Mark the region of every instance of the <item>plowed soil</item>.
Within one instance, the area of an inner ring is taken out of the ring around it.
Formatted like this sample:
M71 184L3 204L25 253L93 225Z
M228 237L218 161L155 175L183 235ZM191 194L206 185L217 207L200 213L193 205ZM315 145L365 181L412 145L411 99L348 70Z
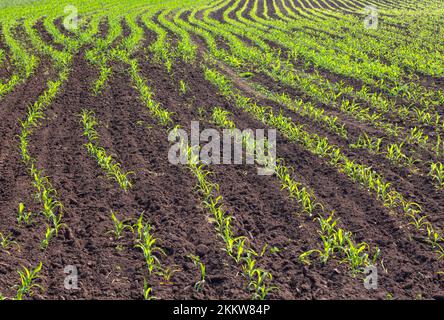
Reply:
M18 203L24 203L27 209L37 213L41 210L28 169L21 160L17 137L28 106L37 100L57 74L48 58L43 57L35 74L0 100L0 233L11 236L20 246L0 251L0 292L7 297L14 297L20 266L36 266L40 261L44 265L39 283L45 290L35 290L34 299L142 299L147 267L141 249L135 248L131 232L125 232L122 239L116 240L110 232L113 228L111 211L121 219L134 222L142 214L154 227L153 232L165 254L159 257L172 273L169 281L158 275L151 276L148 281L158 299L250 299L241 267L225 253L223 240L219 237L195 187L196 179L186 166L171 165L168 160L168 132L153 119L132 84L127 64L110 62L113 73L102 92L94 96L92 87L100 72L84 58L89 47L83 47L74 57L69 77L45 113L45 117L30 139L30 152L36 160L35 166L45 172L64 207L63 222L67 225L44 252L40 247L46 228L44 219L39 216L30 227L17 226ZM378 286L376 290L365 289L362 274L352 275L346 265L334 260L323 264L315 258L309 266L301 263L297 257L305 251L320 247L319 221L301 212L301 207L288 196L274 176L258 176L254 165L211 165L211 179L219 184L227 212L234 214L234 234L247 237L255 250L260 253L264 245L281 250L258 257L258 264L273 275L273 282L278 288L268 296L272 299L383 299L390 297L402 299L444 299L443 265L428 245L408 232L404 220L385 207L363 187L356 184L327 162L278 134L277 156L294 169L293 177L313 189L318 200L324 204L326 212L334 212L340 226L353 232L356 242L365 241L373 248L379 247L381 251ZM197 64L189 64L176 60L170 74L145 50L156 38L152 32L145 30L146 40L134 56L139 62L140 72L154 92L154 99L173 113L173 121L188 131L191 121L200 121L201 130L210 128L221 131L211 120L211 111L216 106L229 111L238 129L270 129L220 96L214 86L203 77L201 54L207 50L202 40L197 39L199 55ZM399 190L421 204L430 214L430 222L440 224L443 220L444 201L429 179L419 175L411 175L380 157L361 151L350 151L349 156L376 169L399 186ZM99 121L98 132L101 144L129 174L134 187L126 193L112 180L107 177L87 151L80 115L84 109L94 112ZM305 125L308 131L321 133L346 150L348 142L334 136L326 130L287 110L284 114ZM263 97L254 94L246 81L233 77L233 83L243 94L279 112L280 107ZM201 292L193 287L200 275L189 254L199 255L207 268L207 280ZM79 289L65 289L66 266L74 266L78 269ZM257 74L250 80L297 96L299 92L275 84L263 74ZM59 51L63 49L44 28L40 19L35 26L42 39ZM354 134L359 134L361 125L350 120L346 127ZM107 21L101 21L100 36L106 37ZM186 94L179 90L181 80L189 86ZM0 72L0 80L9 75L9 68ZM223 8L211 17L222 19ZM124 38L131 32L123 22ZM230 75L230 71L226 66L220 70ZM278 17L272 8L268 16ZM65 36L73 36L64 29Z

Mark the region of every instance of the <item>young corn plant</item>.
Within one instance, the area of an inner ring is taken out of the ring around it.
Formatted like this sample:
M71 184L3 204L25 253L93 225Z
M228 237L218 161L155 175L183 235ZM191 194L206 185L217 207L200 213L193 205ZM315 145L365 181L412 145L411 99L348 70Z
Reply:
M178 266L173 265L175 266L163 267L157 271L157 275L162 276L164 281L161 282L161 284L167 285L171 285L173 284L172 279L173 275L178 272L182 270L176 267Z
M382 142L382 138L370 137L364 132L361 136L360 134L356 143L350 144L351 149L352 148L364 148L374 152L377 153L380 151L380 147Z
M26 225L30 225L32 224L32 220L33 214L31 211L25 212L25 206L23 203L19 203L18 214L17 221L19 225L23 224L24 223Z
M427 240L432 246L435 251L439 256L439 259L444 259L444 247L443 242L444 244L444 238L439 235L438 232L435 231L431 225L427 225L427 231L428 237L427 235Z
M188 88L184 80L180 80L179 85L179 89L183 96L184 95L187 93L188 89Z
M404 216L408 217L409 219L408 225L410 225L414 226L417 231L424 229L423 227L427 227L425 229L431 228L431 224L430 223L427 219L428 219L427 215L422 215L421 210L422 212L421 206L418 204L414 202L410 202L402 200L402 204L404 211Z
M407 156L402 152L402 148L404 144L404 142L400 143L402 144L398 144L394 143L387 146L386 155L387 158L395 163L399 165L403 164L407 158Z
M415 214L409 214L409 216L411 220L408 224L414 226L416 230L420 230L424 227L429 227L430 225L431 224L427 221L428 217L425 215L423 216Z
M17 300L22 300L24 296L32 297L35 289L39 289L43 291L41 284L35 283L40 279L39 273L44 265L40 262L38 266L34 269L29 269L23 266L22 265L22 270L18 270L20 278L20 284L18 287L16 297Z
M150 276L154 271L161 271L162 267L159 259L157 255L166 255L162 248L157 246L158 239L155 238L151 232L153 228L149 223L143 224L143 214L141 214L137 222L133 227L136 233L136 242L135 247L141 249L145 258Z
M53 229L50 225L47 225L46 231L45 233L45 237L41 242L41 248L42 250L46 250L48 246L51 239L56 235L57 231L54 227Z
M57 192L50 186L48 180L46 184L47 184L46 188L41 192L41 199L43 203L43 213L46 218L53 223L54 227L58 230L60 227L60 213L63 209L63 205L58 201L57 201L55 197ZM56 213L59 212L59 214Z
M144 284L143 295L144 299L148 301L157 299L156 298L156 297L152 295L152 287L150 287L146 279L144 279Z
M20 247L18 243L15 241L11 240L11 236L10 234L6 235L0 232L0 246L5 252L9 253L9 250L14 247L19 251L20 251Z
M275 286L270 286L270 282L273 280L272 274L256 266L256 262L255 258L258 254L252 249L247 249L245 254L243 260L242 268L247 279L248 283L247 287L252 293L252 300L264 300L270 293L278 288Z
M442 163L438 162L436 163L431 163L431 167L429 174L436 183L436 187L439 189L444 189L444 166Z
M200 271L200 280L195 283L194 287L196 291L202 291L203 289L203 287L206 281L206 267L204 263L201 260L199 256L190 254L190 255L187 256L193 261L194 265L198 267Z
M133 227L132 225L127 224L126 225L124 220L119 220L116 215L112 210L111 213L111 218L114 224L114 229L107 232L108 233L113 235L115 239L115 240L119 240L123 237L123 232L127 229L131 231L132 232L134 232Z
M411 127L409 134L406 139L408 143L416 143L421 146L427 147L427 143L429 139L429 136L425 135L424 130L416 127L412 128Z
M218 107L214 107L212 117L214 123L223 128L234 128L234 124L228 117L230 116L230 112Z
M437 135L437 140L434 149L436 157L440 157L442 153L444 150L444 141L442 139L440 134ZM443 130L444 128L444 121L443 123Z

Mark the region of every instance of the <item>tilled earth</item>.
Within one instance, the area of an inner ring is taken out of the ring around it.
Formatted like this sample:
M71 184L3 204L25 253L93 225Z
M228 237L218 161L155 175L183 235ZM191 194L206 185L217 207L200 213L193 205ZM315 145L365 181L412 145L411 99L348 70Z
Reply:
M63 222L67 225L44 252L39 247L45 231L45 221L39 217L30 227L19 227L16 222L18 204L24 202L28 211L39 212L40 204L35 200L31 176L21 160L18 147L19 121L25 117L27 107L43 93L49 80L55 80L56 74L51 63L43 57L35 75L0 100L0 232L10 235L21 247L0 252L0 292L7 297L13 296L20 266L35 266L43 262L40 284L45 290L36 290L35 299L141 299L146 269L142 252L133 246L131 234L127 232L122 240L116 242L109 232L114 227L110 217L111 211L134 222L142 213L154 227L154 232L165 255L161 257L162 263L170 268L172 275L169 281L159 276L152 276L149 281L158 299L250 299L241 270L223 250L224 243L218 236L195 188L196 180L185 166L175 166L168 162L168 132L151 118L132 83L126 65L112 62L112 77L101 94L94 95L91 88L100 73L85 60L85 48L75 55L69 78L46 112L46 117L31 137L30 152L36 159L36 165L47 174L64 208ZM382 252L377 291L364 288L363 275L351 275L346 266L331 260L325 265L314 259L311 265L303 265L297 258L303 252L320 246L319 223L301 212L297 203L289 198L273 176L257 176L255 167L246 165L211 165L212 180L218 183L228 211L235 216L235 233L249 237L253 248L260 252L264 245L282 249L275 253L267 253L257 262L274 276L273 283L279 288L270 294L271 299L309 299L386 298L390 295L397 298L444 298L442 265L426 244L411 239L402 219L385 208L363 188L355 184L329 164L278 134L277 155L295 169L294 176L314 189L320 202L324 203L326 211L335 211L341 225L354 233L356 241L365 241ZM219 130L211 121L211 109L216 106L229 110L238 129L266 127L225 100L204 77L199 64L189 66L177 60L170 75L144 51L156 38L146 29L146 41L136 55L143 75L154 92L155 100L174 113L173 121L188 130L192 121L200 121L201 129L211 128ZM420 176L410 175L380 158L357 150L349 155L362 162L375 167L391 181L396 181L403 193L412 195L435 215L429 218L433 222L442 221L444 201L429 182ZM128 192L122 191L115 182L107 178L86 150L80 114L83 109L94 111L100 123L98 130L101 145L112 154L130 175L134 187ZM199 280L199 271L189 258L189 254L200 255L207 268L207 280L201 293L194 290L194 283ZM79 273L79 290L69 290L64 287L66 266L76 266ZM240 79L233 79L235 85L248 96L277 110L278 106L262 97L254 96L248 85ZM346 144L320 127L312 124L307 130L328 136L329 140L347 149ZM271 79L256 73L252 80L272 87ZM47 43L54 44L51 36L43 31L42 22L35 26ZM347 125L351 132L359 134L360 125L351 120ZM190 86L185 94L178 90L182 79ZM302 123L307 121L289 110L288 115ZM106 37L107 25L101 25L101 36ZM201 40L199 52L207 50ZM7 72L1 71L0 77L7 77ZM290 88L279 87L293 94Z

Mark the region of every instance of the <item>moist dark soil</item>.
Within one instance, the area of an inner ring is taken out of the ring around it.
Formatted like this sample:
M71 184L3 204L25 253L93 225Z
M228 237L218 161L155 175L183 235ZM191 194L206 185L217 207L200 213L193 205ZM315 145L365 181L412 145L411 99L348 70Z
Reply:
M132 83L127 64L109 60L112 74L101 94L94 95L92 88L100 72L86 61L84 46L74 57L70 74L30 137L29 149L37 168L41 169L57 192L56 197L64 206L62 221L65 225L44 251L40 247L46 228L46 220L38 213L42 211L28 168L21 160L19 147L20 120L25 118L28 107L44 93L50 80L55 81L57 75L51 63L43 56L34 75L0 100L0 232L18 243L0 251L0 294L14 298L20 267L34 268L41 262L43 266L38 282L45 290L35 289L32 299L143 299L144 282L153 289L152 294L158 299L250 299L251 295L239 264L224 251L224 242L217 233L213 220L196 188L196 179L187 166L170 164L168 157L170 147L167 130L154 119ZM443 264L400 215L387 209L371 194L328 163L277 133L277 154L292 170L292 178L307 187L324 207L324 214L334 213L340 227L353 233L356 242L367 241L373 253L377 246L381 251L378 266L378 289L368 291L363 285L364 274L352 274L348 265L336 257L323 264L314 254L308 266L299 260L300 254L312 249L322 249L319 221L302 211L300 204L289 196L275 176L259 176L255 165L208 165L211 181L219 185L225 211L231 215L234 235L245 237L253 250L265 253L257 258L258 266L271 273L276 290L270 292L269 299L423 299L444 299ZM171 73L155 61L147 49L157 36L138 20L145 33L145 42L133 56L138 62L141 75L153 92L153 99L172 113L173 125L179 125L189 133L191 121L199 121L200 128L221 131L212 121L212 109L218 107L230 112L230 117L239 129L271 129L220 95L215 87L204 78L202 53L206 51L205 42L192 35L199 47L197 61L189 64L175 59ZM429 220L438 226L442 225L444 200L427 179L419 175L409 175L401 168L395 168L382 158L358 151L347 153L350 157L376 168L404 194L421 204L429 214ZM88 154L80 116L83 110L93 111L97 119L98 142L129 176L133 186L126 192L99 167L96 159ZM156 253L167 275L149 274L142 251L135 247L134 234L126 229L119 239L113 235L112 211L122 221L133 224L142 214L144 222L152 225L152 233L163 253ZM242 94L277 111L281 107L259 95L232 71L220 64L220 70L228 75ZM284 114L305 125L308 131L321 133L348 151L347 142L285 109ZM201 292L193 287L200 278L200 271L188 255L199 255L206 267L208 276ZM18 203L24 203L27 211L36 213L31 226L17 225ZM79 289L66 289L65 282L69 265L78 269ZM279 92L284 91L297 97L300 93L278 86L263 75L255 75L252 79ZM39 20L35 27L42 39L59 50L64 50L43 27L43 20ZM364 127L350 119L342 118L353 135L357 135ZM106 19L100 23L98 37L105 38L109 27ZM132 32L122 19L123 35L114 42L113 47ZM233 1L209 16L219 20ZM271 0L268 0L268 15L278 19ZM54 24L67 36L72 36L58 20ZM178 36L169 34L173 48ZM186 92L180 91L181 83L186 83ZM180 16L187 21L189 11ZM264 14L261 0L259 14ZM250 3L245 17L249 17ZM154 18L157 24L159 11ZM238 9L246 2L240 1Z

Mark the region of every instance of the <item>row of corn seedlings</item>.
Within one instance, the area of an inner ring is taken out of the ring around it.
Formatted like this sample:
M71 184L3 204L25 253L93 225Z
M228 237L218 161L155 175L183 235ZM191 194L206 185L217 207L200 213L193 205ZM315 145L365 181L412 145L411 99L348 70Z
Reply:
M304 117L308 117L315 122L327 128L331 132L340 136L345 139L347 139L348 135L347 129L346 129L344 124L339 120L337 116L333 116L328 114L323 108L315 106L312 102L305 102L301 99L293 99L285 93L278 94L267 89L258 84L254 85L255 89L262 94L263 94L269 99L282 105L285 105L288 109L297 113Z
M13 74L9 80L5 83L0 83L0 98L6 94L10 92L20 83L28 79L35 70L38 64L38 60L36 56L27 53L27 52L19 43L12 34L11 29L17 26L15 23L5 23L1 25L1 31L3 34L5 41L5 43L11 53L11 59L13 64L16 68L17 72Z
M106 173L108 177L115 180L123 190L127 191L132 187L132 183L128 177L134 172L126 172L121 169L121 165L102 147L99 144L99 136L96 130L96 127L99 123L93 111L83 109L81 113L81 122L83 125L83 134L87 139L85 146L89 154L95 158L98 164Z
M200 161L196 150L181 139L182 148L187 148L188 167L197 179L197 189L202 198L202 202L205 208L211 213L215 223L215 228L218 234L225 243L225 250L230 257L240 266L247 281L247 288L251 293L253 299L257 299L264 300L269 294L269 293L278 288L270 284L273 278L271 273L259 267L256 258L264 253L259 253L252 249L247 237L235 235L232 224L234 217L227 212L224 208L222 195L219 194L220 186L216 183L211 182L209 178L211 174Z
M171 73L172 67L172 63L173 58L171 52L171 47L170 43L168 39L168 34L165 29L161 27L157 24L152 21L153 14L146 14L148 15L143 15L141 19L145 26L156 34L156 40L149 46L148 50L153 53L153 56L156 63L163 64L168 72Z
M113 16L109 16L106 18L109 23L109 28L108 33L106 38L99 38L95 40L94 47L91 49L86 51L85 56L88 61L93 65L100 69L100 73L98 78L93 85L93 92L97 95L102 91L104 87L112 73L112 69L109 65L108 58L108 49L113 43L122 33L122 27L118 18Z
M169 20L167 17L170 14L174 14L173 9L169 9L171 10L166 10L162 11L158 18L160 24L169 30L170 30L175 34L179 36L178 45L174 48L175 52L173 55L178 57L182 59L183 61L187 62L191 62L195 60L197 52L197 47L192 41L188 32L187 32Z
M73 51L61 52L57 51L43 41L37 34L33 27L33 19L25 22L25 28L34 47L41 53L50 57L54 60L55 66L58 71L57 79L54 81L49 81L45 92L38 98L36 102L29 106L27 110L27 114L24 120L20 121L19 146L22 160L28 166L30 175L33 180L33 185L36 192L36 198L43 206L41 213L46 219L48 223L46 227L45 236L41 243L42 249L46 249L51 239L55 236L57 236L60 229L65 226L62 222L64 205L57 198L57 192L52 186L51 182L42 169L37 168L36 164L37 160L30 155L29 142L34 131L45 117L45 111L50 105L57 95L61 88L68 78L72 62L74 51L84 43L88 42L90 38L94 35L94 31L85 33L88 34L80 42L77 46L69 47ZM32 212L24 213L24 204L20 204L18 214L18 222L30 223L32 218Z
M29 149L29 140L35 130L39 125L41 120L45 118L44 111L52 102L64 81L66 80L68 71L66 69L60 73L59 78L55 81L48 82L48 89L40 96L36 102L28 107L27 115L25 119L20 122L21 128L19 136L21 157L23 161L29 168L30 175L33 180L33 185L36 191L36 199L43 204L42 214L48 221L47 229L44 239L41 244L43 250L48 246L49 242L53 236L58 234L59 229L64 225L61 222L63 214L63 206L57 198L57 193L42 170L37 168L36 163L36 159L31 156ZM20 204L19 211L19 221L25 220L30 221L23 217L24 208Z

